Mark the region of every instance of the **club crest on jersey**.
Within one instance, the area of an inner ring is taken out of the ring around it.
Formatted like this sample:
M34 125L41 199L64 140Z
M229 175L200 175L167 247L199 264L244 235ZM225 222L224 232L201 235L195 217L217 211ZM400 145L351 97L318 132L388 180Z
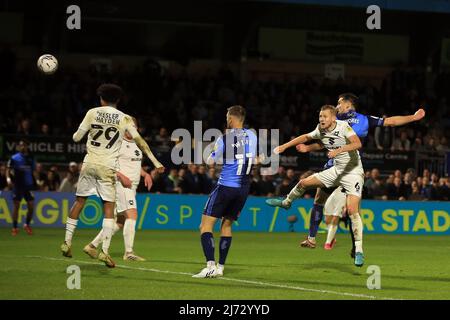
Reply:
M334 135L338 137L339 135L339 131L335 131L337 132L334 132Z

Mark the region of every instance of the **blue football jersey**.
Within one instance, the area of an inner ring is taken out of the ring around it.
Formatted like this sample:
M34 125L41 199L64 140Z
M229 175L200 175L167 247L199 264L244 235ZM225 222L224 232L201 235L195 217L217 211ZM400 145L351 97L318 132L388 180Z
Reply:
M257 154L257 136L253 131L246 129L233 129L217 139L213 151L210 156L215 162L223 165L218 184L230 187L240 187L249 184L250 178L251 168L255 161Z
M26 155L20 152L15 154L11 157L8 163L8 167L14 170L14 174L13 181L16 187L28 187L34 184L33 176L33 172L35 168L35 164L34 159L30 155Z

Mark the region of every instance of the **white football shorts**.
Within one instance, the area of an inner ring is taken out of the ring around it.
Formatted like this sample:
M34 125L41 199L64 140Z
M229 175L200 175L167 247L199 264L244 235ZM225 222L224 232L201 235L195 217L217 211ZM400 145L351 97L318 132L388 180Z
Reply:
M101 165L89 163L84 163L81 170L80 175L77 186L76 195L78 196L87 197L92 195L96 195L100 197L103 201L114 202L116 201L116 171L108 167Z
M136 186L134 185L133 184L132 188L127 188L123 187L121 183L117 181L116 192L116 210L117 214L120 214L130 209L135 209L137 208L136 203Z
M321 182L323 183L326 188L336 187L341 186L346 190L346 195L354 195L362 198L362 191L364 183L364 174L362 169L360 173L358 171L349 173L345 172L338 172L334 166L330 168L320 172L313 175Z

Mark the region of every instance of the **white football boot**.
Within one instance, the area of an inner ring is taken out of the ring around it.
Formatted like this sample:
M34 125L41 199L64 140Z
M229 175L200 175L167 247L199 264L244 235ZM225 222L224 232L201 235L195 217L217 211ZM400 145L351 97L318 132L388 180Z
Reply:
M209 267L205 267L205 268L201 270L201 272L197 274L192 276L194 278L215 278L217 275L217 268L216 266L213 266Z

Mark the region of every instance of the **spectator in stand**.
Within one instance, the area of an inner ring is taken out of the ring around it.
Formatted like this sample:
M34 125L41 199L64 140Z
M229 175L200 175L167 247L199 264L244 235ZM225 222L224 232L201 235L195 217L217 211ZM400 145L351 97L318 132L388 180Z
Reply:
M427 142L425 146L425 150L428 151L437 151L436 146L436 139L435 141L434 137L429 137Z
M277 185L276 188L275 195L278 196L285 196L289 193L292 188L291 187L291 180L287 178L286 178L280 183L282 184Z
M251 174L252 178L251 179L250 190L250 194L253 195L258 196L262 195L260 188L259 190L260 183L262 179L259 170L256 168L252 168Z
M303 198L308 198L306 199L314 198L315 196L316 191L315 189L312 189L308 190L304 193ZM314 174L314 171L310 170L309 170L305 172L300 176L300 180L308 177L313 174Z
M61 192L72 192L72 193L76 192L76 188L78 181L79 174L78 169L78 164L75 162L70 162L68 171L65 178L63 179L59 188L60 193Z
M387 126L380 126L375 128L374 134L375 140L375 144L378 150L390 150L393 143L394 137L394 131L393 127ZM383 114L383 118L386 118L388 116L384 115Z
M411 184L411 194L408 196L408 200L415 201L421 201L425 200L424 196L422 195L420 190L419 185L416 181L413 181Z
M431 173L428 169L424 169L422 176L427 178L430 179L431 179Z
M278 169L277 173L274 177L274 182L277 186L281 184L282 182L286 177L286 169L282 166L281 165Z
M425 147L424 146L421 138L415 138L414 142L412 146L412 150L417 151L424 151L425 149Z
M152 191L156 193L164 193L166 192L165 188L165 184L162 175L155 169L153 169L150 174L151 174L152 180L153 180Z
M171 169L170 169L169 173L165 178L165 188L166 192L171 193L180 193L183 191L178 187L179 183L179 180L178 173L177 169L173 168Z
M389 200L406 200L407 196L404 186L400 177L395 177L393 182L392 184L388 184L387 189L387 195Z
M196 194L200 194L201 192L200 177L198 173L198 166L194 164L189 164L188 166L188 170L185 175L184 180L186 184L186 190L183 190L183 193Z
M198 173L200 188L200 193L205 194L209 194L212 190L212 182L211 180L206 173L206 166L204 165L199 165L198 168Z
M188 184L186 180L186 176L187 172L186 169L182 168L178 170L178 187L180 191L180 193L188 193Z
M395 183L394 182L394 178L395 178L394 174L390 174L386 180L386 183L387 185Z
M431 198L431 188L430 181L428 177L424 176L422 179L421 194L426 200L432 199Z
M47 180L44 186L43 191L47 191L45 192L52 191L58 191L60 185L56 178L56 174L55 171L51 170L50 169L47 173Z
M289 180L289 184L291 188L291 189L298 183L298 179L296 179L296 175L294 170L291 168L286 171L286 180L287 178Z
M54 171L53 172L55 176L55 180L59 186L61 182L61 181L58 168L55 164L54 166L51 166L50 171Z
M443 135L439 141L438 145L436 146L436 150L442 152L448 151L450 150L448 146L448 141L446 137L444 136Z
M270 197L274 196L275 192L275 186L273 178L273 175L263 175L262 178L263 179L259 181L258 186L259 191L261 195Z
M431 182L429 183L434 184L439 184L439 176L437 174L433 173L432 173L430 177Z
M368 190L369 195L374 199L379 200L387 200L387 195L386 185L384 184L382 179L377 178Z
M441 197L440 190L439 181L431 181L431 185L430 200L439 201L439 200L443 200Z
M21 120L17 129L17 134L24 135L28 135L32 134L31 125L30 119L26 118Z
M161 127L159 132L160 133L155 136L155 143L161 150L162 151L169 151L171 147L170 145L171 143L170 137L166 128L165 127Z
M43 166L41 163L37 163L35 169L35 170L33 173L34 179L36 184L37 190L42 191L43 191L47 181L47 173L43 170Z
M212 189L213 188L217 185L218 181L218 179L215 167L210 167L208 171L208 176L211 181L212 185Z
M41 125L40 135L43 136L50 136L50 128L48 124L45 123Z
M394 151L409 151L411 146L410 145L410 141L408 140L408 136L407 131L403 130L400 133L400 138L396 138L393 143L391 150Z
M8 185L6 175L6 166L3 164L1 164L0 167L0 191L7 190Z
M394 178L398 177L398 178L402 179L402 174L401 170L398 169L394 171Z
M439 193L442 201L448 201L450 200L450 196L449 179L447 178L440 178L439 181Z
M411 193L412 189L411 184L413 180L413 176L412 176L411 172L406 172L403 178L403 184L407 195L408 197Z
M377 179L379 179L380 175L379 169L375 168L370 171L370 176L369 178L365 180L364 186L369 190L372 190L371 189L372 185L374 184ZM369 195L370 195L370 191L369 191Z

